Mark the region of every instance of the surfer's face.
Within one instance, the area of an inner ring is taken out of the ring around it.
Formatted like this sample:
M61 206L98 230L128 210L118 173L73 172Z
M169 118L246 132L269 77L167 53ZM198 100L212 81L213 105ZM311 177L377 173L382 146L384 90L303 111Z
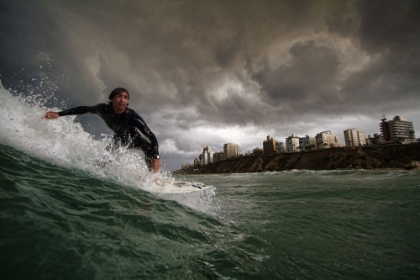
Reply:
M115 96L111 101L112 102L112 106L115 112L120 113L124 112L126 109L128 105L129 99L127 92L123 92L116 95Z

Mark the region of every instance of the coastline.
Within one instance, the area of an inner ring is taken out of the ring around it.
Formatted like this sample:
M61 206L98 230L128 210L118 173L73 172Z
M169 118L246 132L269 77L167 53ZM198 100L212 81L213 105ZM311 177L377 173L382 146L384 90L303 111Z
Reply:
M263 155L256 155L242 156L221 161L202 166L193 166L172 172L175 174L213 174L236 173L250 173L272 171L282 171L296 169L319 170L344 170L365 169L369 170L412 169L420 169L420 142L408 144L382 145L354 147L340 147L308 152L290 153Z

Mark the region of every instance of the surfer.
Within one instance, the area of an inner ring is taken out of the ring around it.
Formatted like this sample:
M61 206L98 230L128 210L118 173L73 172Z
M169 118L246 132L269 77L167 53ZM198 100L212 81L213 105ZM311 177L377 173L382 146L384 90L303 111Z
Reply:
M92 106L81 106L58 112L49 111L43 117L48 120L55 119L61 116L72 115L78 115L88 113L98 114L104 120L106 124L114 133L113 143L106 149L115 149L122 145L128 148L142 149L144 153L147 165L150 171L158 172L160 168L160 160L157 140L155 136L146 124L144 120L133 110L127 107L129 103L129 92L123 88L116 88L109 94L109 104L102 103Z

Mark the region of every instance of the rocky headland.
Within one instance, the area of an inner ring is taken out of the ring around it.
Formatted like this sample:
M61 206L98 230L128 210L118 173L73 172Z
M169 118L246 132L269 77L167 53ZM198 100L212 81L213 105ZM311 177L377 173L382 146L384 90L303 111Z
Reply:
M202 166L191 166L185 169L180 170L173 172L179 174L206 174L229 173L266 172L267 171L280 171L296 169L319 170L360 169L420 169L420 143L416 143L401 145L386 145L355 147L343 147L307 152L290 153L267 155L258 155L242 156L221 161Z

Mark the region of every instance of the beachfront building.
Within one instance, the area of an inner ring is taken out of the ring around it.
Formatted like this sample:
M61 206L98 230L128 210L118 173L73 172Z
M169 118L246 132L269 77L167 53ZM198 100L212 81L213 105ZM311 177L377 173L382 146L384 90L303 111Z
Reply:
M285 146L284 142L279 141L278 143L277 141L276 148L277 153L284 153L286 149Z
M311 137L307 135L304 137L300 137L299 140L299 150L302 151L308 151L315 150L317 146L316 145L316 139L313 137Z
M274 139L274 138L269 135L268 135L266 140L264 141L263 142L263 150L264 154L271 154L276 153L276 144L278 141Z
M224 154L226 159L236 157L240 156L239 155L239 146L236 144L230 143L226 143L228 144L224 144Z
M202 165L206 165L210 163L213 163L213 156L214 152L212 151L210 146L206 146L208 147L203 147L202 160Z
M395 116L392 121L387 121L384 114L381 120L380 127L381 134L383 141L388 142L395 142L408 143L415 142L415 133L412 122L406 120L406 118L399 116Z
M362 146L366 145L366 141L364 132L361 130L355 128L351 128L344 131L344 136L345 146L349 147L353 147Z
M213 158L213 162L221 161L225 159L224 152L220 151L221 152L214 153Z
M201 161L200 158L195 158L194 161L194 166L198 166L201 165Z
M380 144L382 140L380 139L382 139L381 135L380 135L376 133L373 136L369 135L368 136L365 140L366 141L366 145L375 145Z
M384 113L382 116L381 123L379 124L381 135L381 142L390 141L391 137L390 131L389 129L389 125L387 119L386 120Z
M331 131L324 131L319 133L315 136L317 148L319 150L335 147L339 147L341 146L340 142L339 137L331 133Z
M299 136L293 134L287 138L286 139L286 152L298 152L299 150Z

